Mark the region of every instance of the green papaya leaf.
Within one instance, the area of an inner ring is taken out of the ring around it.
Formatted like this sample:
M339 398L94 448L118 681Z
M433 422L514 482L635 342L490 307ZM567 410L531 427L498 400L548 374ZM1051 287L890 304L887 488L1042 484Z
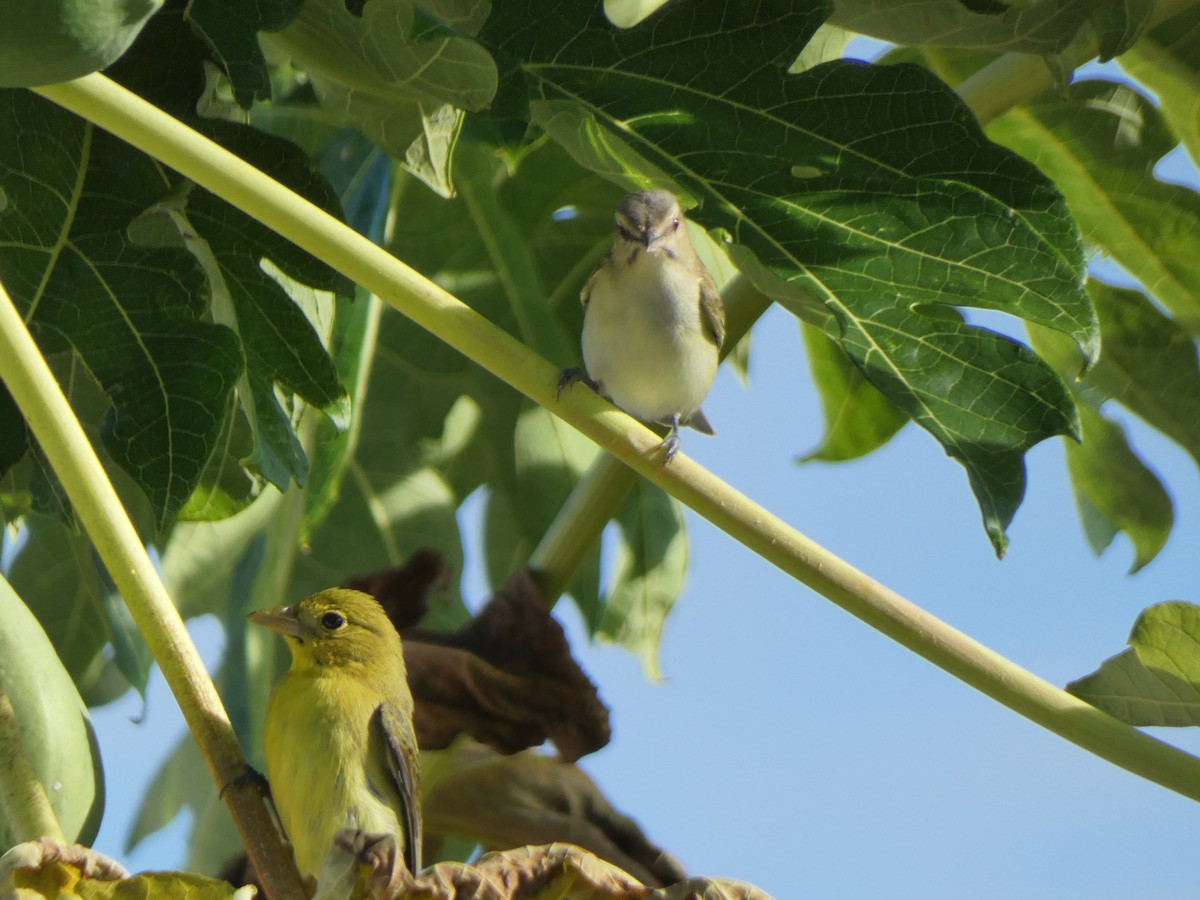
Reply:
M659 681L662 676L658 661L658 653L665 621L682 589L688 563L688 547L682 506L658 487L639 478L617 517L621 533L614 578L605 600L599 635L639 654L647 677Z
M12 586L37 618L61 662L75 682L86 688L100 654L110 637L104 613L103 586L100 574L93 562L90 544L82 535L66 526L59 519L32 513L25 517L23 543L8 565L7 575Z
M1177 321L1166 315L1140 291L1114 287L1090 278L1087 286L1102 325L1104 356L1075 385L1076 390L1096 408L1109 399L1114 399L1141 419L1176 442L1200 465L1200 360L1195 339ZM1037 329L1031 330L1037 351L1066 375L1071 369L1071 349L1060 335Z
M249 109L255 100L269 100L271 96L271 82L267 64L257 39L259 30L277 31L291 24L305 0L260 0L250 5L237 0L192 0L187 7L186 16L210 47L218 63L229 79L237 102L244 109Z
M989 126L990 136L1036 162L1062 192L1080 226L1084 239L1106 253L1138 279L1194 335L1200 334L1200 274L1193 262L1200 253L1200 194L1186 186L1159 181L1155 176L1155 166L1177 143L1153 102L1133 87L1107 81L1085 80L1073 83L1064 96L1054 89L998 119Z
M595 445L556 416L539 406L527 403L518 418L514 432L515 476L500 479L493 484L486 524L485 545L489 577L494 585L503 584L512 573L523 566L577 483L599 452ZM594 548L581 563L579 572L567 589L588 620L593 620L599 597L599 548Z
M65 838L71 842L90 844L99 828L104 805L104 780L98 748L89 716L68 672L61 663L44 630L7 580L0 576L0 662L0 682L13 707L27 753L44 788ZM12 834L0 816L0 846L7 847L39 836Z
M1153 92L1158 99L1163 117L1191 155L1192 160L1200 160L1200 46L1200 7L1193 5L1146 33L1120 60L1121 67Z
M828 11L823 5L666 7L634 29L616 33L589 5L567 4L562 14L532 26L522 3L498 8L479 38L505 62L496 116L513 115L525 101L532 116L583 165L628 186L659 183L701 204L690 215L706 227L723 230L735 244L734 259L769 294L807 320L819 321L891 403L932 433L966 469L996 551L1005 548L1004 530L1024 495L1023 452L1046 437L1078 431L1071 396L1057 375L1026 347L997 333L944 317L936 307L974 306L1002 311L1062 331L1079 345L1085 362L1095 358L1099 336L1090 302L1080 286L1083 264L1080 240L1061 197L1035 167L987 140L967 109L946 86L918 67L827 63L795 75L783 75ZM737 140L713 142L713 122L736 128ZM802 289L820 299L821 307L796 299ZM730 64L712 68L699 62L718 56Z
M1082 440L1078 443L1066 442L1066 449L1069 473L1086 534L1094 552L1098 554L1108 547L1116 531L1125 532L1134 546L1135 556L1130 572L1135 572L1153 559L1166 543L1174 521L1172 501L1159 479L1129 446L1125 429L1081 403Z
M25 87L67 81L107 67L125 52L150 17L162 6L162 0L12 0L4 6L4 26L0 31L0 87Z
M1086 22L1086 6L1071 0L1035 0L1029 3L981 2L970 3L959 0L928 0L900 5L894 0L839 0L831 17L832 22L846 29L896 44L945 46L1045 54L1058 54L1069 45Z
M292 55L309 73L321 104L358 128L445 197L452 193L450 166L452 150L462 124L462 110L477 110L488 104L496 89L496 68L489 54L471 38L488 12L488 3L475 0L415 3L410 0L372 0L356 15L340 0L309 0L289 27L270 36L270 41Z
M820 330L803 322L801 326L810 369L821 400L826 430L820 446L804 456L801 461L845 461L863 456L885 444L908 420L868 381L840 347Z
M1129 649L1103 663L1097 671L1066 686L1069 692L1132 725L1181 726L1200 726L1200 606L1176 601L1158 604L1147 609L1140 615L1129 638Z
M0 218L0 276L45 353L73 348L112 401L101 430L107 453L135 478L154 504L160 529L166 526L188 498L215 447L228 397L243 368L241 349L233 332L205 320L207 302L203 273L193 258L180 248L136 245L123 237L124 228L165 193L168 185L161 168L124 144L27 91L0 92L0 184L8 198L8 214ZM0 423L0 430L21 427L12 421ZM29 141L42 143L33 153Z

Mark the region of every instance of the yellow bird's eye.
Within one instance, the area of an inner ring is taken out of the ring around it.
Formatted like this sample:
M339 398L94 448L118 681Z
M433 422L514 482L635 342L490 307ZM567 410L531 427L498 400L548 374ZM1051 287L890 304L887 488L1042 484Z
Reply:
M323 614L320 620L322 626L325 630L330 632L338 630L345 625L346 620L340 613L334 612L328 612Z

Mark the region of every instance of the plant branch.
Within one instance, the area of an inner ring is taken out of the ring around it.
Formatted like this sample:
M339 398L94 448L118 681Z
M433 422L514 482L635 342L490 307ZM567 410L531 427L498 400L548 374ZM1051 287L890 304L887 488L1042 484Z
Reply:
M1051 86L1055 80L1051 69L1041 56L1018 52L1010 52L999 57L959 83L954 89L974 113L980 124L986 125L1015 106L1035 96ZM1197 0L1159 0L1147 25L1148 30L1196 4ZM1074 50L1070 68L1077 68L1098 55L1098 43L1094 33Z
M16 714L4 686L0 683L0 773L0 815L12 840L19 843L43 837L60 844L66 841L44 787L38 777L28 752Z
M591 392L575 391L558 402L554 396L560 367L540 357L449 294L344 225L235 156L98 74L70 82L36 89L40 94L82 115L192 179L335 268L527 396L551 410L644 477L652 481L773 564L891 638L1018 713L1107 760L1193 799L1200 799L1200 759L1134 729L1035 676L934 617L842 561L681 454L666 470L659 469L659 437Z
M226 789L227 800L248 852L273 898L303 896L303 889L289 851L281 841L257 787L244 778L247 767L223 705L181 619L84 432L7 292L0 284L0 374L69 497L78 516L110 574L171 689L218 785Z

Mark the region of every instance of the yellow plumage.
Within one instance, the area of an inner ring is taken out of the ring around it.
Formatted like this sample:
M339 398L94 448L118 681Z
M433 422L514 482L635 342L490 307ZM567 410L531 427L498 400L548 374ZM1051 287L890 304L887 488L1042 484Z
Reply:
M344 589L329 589L289 606L250 614L251 620L284 635L292 652L292 666L272 690L267 709L264 738L267 773L276 807L293 846L297 864L303 875L317 877L336 832L347 828L373 835L393 834L411 872L420 868L419 762L412 724L413 702L408 685L399 636L378 603L368 595Z

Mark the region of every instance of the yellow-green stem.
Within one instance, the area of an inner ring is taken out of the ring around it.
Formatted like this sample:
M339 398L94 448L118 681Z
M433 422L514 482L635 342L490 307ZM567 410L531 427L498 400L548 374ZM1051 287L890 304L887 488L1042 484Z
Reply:
M280 841L257 788L250 780L237 781L246 771L244 759L223 706L183 623L76 417L4 287L0 284L0 376L24 416L117 587L171 689L218 785L229 787L225 795L249 853L273 898L298 897L303 889L289 851Z

